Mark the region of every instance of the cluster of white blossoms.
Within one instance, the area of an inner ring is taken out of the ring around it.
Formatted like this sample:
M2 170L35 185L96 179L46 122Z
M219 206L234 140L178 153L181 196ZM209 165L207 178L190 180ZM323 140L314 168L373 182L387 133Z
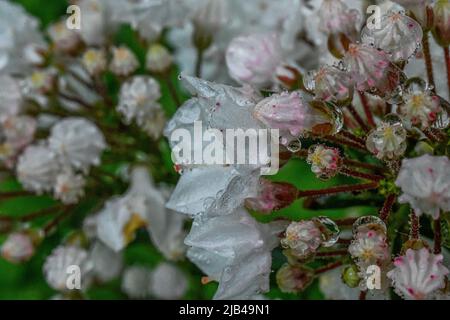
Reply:
M50 197L53 206L17 216L0 214L0 233L8 234L0 249L2 257L12 263L27 263L49 236L70 217L71 233L55 232L62 240L43 263L43 275L49 286L57 292L55 299L90 298L90 289L120 278L120 291L130 299L184 299L191 286L217 286L213 299L257 299L267 293L276 298L276 290L299 297L316 281L327 299L449 299L447 250L450 242L450 162L449 158L450 66L450 5L447 0L411 0L371 1L381 9L381 20L372 25L365 13L370 1L350 0L74 0L81 10L82 29L68 29L65 18L57 19L41 33L38 22L17 5L5 0L0 2L0 177L11 180L5 189L0 182L0 201L18 197ZM136 262L129 258L142 245L151 258ZM255 141L253 132L270 132L276 141ZM281 172L266 178L268 165ZM205 155L216 160L211 164L204 159Z

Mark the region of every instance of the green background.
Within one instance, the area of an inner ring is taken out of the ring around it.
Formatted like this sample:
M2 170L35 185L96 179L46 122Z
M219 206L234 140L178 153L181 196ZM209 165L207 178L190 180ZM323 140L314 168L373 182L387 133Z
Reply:
M76 214L64 222L56 232L44 240L37 253L28 263L21 265L13 265L0 258L0 299L48 299L56 293L47 286L42 274L42 266L46 256L72 231L80 228L82 220L86 213L93 209L96 204L95 200L86 201ZM282 210L270 217L261 217L260 220L270 220L275 217L286 216L296 219L306 218L318 215L326 215L332 217L343 217L351 215L373 214L377 212L375 207L358 205L358 201L365 200L361 197L351 197L351 201L355 201L354 205L342 207L341 203L346 203L350 198L341 198L334 203L334 209L312 210L304 208L303 201L298 201L288 208ZM333 185L352 182L350 178L340 177L325 182L317 180L304 161L296 160L291 160L273 180L292 182L301 189L317 189ZM125 251L125 260L127 265L138 264L153 268L162 260L162 256L152 247L145 232L140 232L136 239ZM67 7L66 1L56 0L15 0L15 2L22 4L30 13L40 19L43 28L53 21L64 15ZM53 205L54 201L47 197L24 197L0 202L0 214L17 215L23 215ZM200 281L202 274L188 260L178 264L189 276L190 288L185 299L210 299L215 292L216 284L201 285ZM114 280L108 283L94 286L87 294L88 298L97 299L119 299L126 298L120 291L120 280ZM268 295L272 298L297 299L319 299L323 296L318 289L317 281L305 292L299 295L281 293L274 282L275 272L273 272L271 281L273 282L272 289ZM140 47L129 28L123 27L117 36L117 42L128 44L138 55L140 59L144 59L145 49ZM0 190L4 192L21 188L12 178L1 183ZM165 166L162 170L171 170L170 155L166 145L161 143L160 148L164 155ZM166 93L161 102L169 115L175 111L175 107ZM273 269L276 270L285 262L280 250L275 250L274 255ZM35 224L42 224L47 220L43 219ZM167 92L167 88L163 86L163 94ZM0 235L0 242L5 238ZM155 170L160 171L160 167Z

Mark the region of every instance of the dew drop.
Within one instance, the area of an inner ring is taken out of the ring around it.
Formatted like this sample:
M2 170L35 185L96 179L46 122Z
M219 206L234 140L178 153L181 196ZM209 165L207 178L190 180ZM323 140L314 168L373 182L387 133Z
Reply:
M379 217L375 216L364 216L359 218L354 222L352 229L354 235L355 234L363 227L364 228L375 230L379 230L381 229L384 233L388 232L385 224Z
M318 225L320 230L322 233L322 244L320 244L324 247L330 247L334 245L338 240L339 238L340 230L336 223L332 220L329 218L324 216L320 216L313 219Z
M287 150L293 153L299 152L301 150L302 144L300 140L301 139L296 139L292 141L286 146Z

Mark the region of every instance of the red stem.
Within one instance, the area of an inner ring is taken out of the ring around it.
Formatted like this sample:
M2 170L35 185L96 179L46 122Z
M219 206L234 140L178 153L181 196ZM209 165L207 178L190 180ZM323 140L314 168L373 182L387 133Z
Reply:
M353 177L358 178L364 179L372 181L379 181L384 179L384 177L383 176L367 173L356 171L349 169L344 167L340 169L340 173L346 175Z
M359 92L360 99L364 109L365 114L367 118L368 122L371 127L375 127L376 126L367 98L365 95L365 93Z
M441 244L442 240L441 229L441 221L438 217L438 219L434 220L434 253L436 254L440 254L441 252Z
M318 252L316 253L316 257L330 257L346 255L348 254L348 251L346 250L335 250L337 251L332 251Z
M394 194L389 194L385 200L383 206L380 211L380 218L385 222L387 222L388 219L392 208L394 203L396 200L396 195Z
M448 88L449 94L450 96L450 51L449 47L445 47L444 50L444 55L446 63L447 75Z
M316 269L315 271L315 275L318 275L334 269L344 264L343 263L342 261L338 261L333 263L332 263L320 268Z
M348 146L355 149L365 152L367 152L367 150L365 146L360 144L353 141L347 140L347 139L334 136L326 136L325 139L337 144L347 145Z
M346 185L334 187L318 190L305 190L307 191L298 190L297 198L310 197L328 195L342 193L346 192L367 191L365 190L375 189L379 186L378 182L370 182L372 183L360 184L350 185Z
M410 238L415 240L419 238L419 231L420 227L418 218L413 209L412 209L410 213Z
M375 165L368 163L361 162L354 160L345 158L344 160L343 158L343 162L345 165L357 167L370 170L379 171L385 171L385 168Z
M33 195L33 194L27 191L13 191L9 192L6 192L0 193L0 199L3 200L9 199L12 198L25 196L29 196Z
M359 114L355 108L352 104L348 104L347 108L353 117L362 129L366 132L370 131L369 130L369 128Z
M435 91L435 85L433 73L433 67L429 43L429 33L427 32L423 35L422 44L424 57L426 68L428 80L429 84L433 86L433 91Z

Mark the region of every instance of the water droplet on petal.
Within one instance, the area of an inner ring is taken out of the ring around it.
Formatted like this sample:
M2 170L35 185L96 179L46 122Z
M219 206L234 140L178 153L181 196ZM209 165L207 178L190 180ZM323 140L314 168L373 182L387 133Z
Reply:
M334 245L338 240L339 238L340 230L336 223L332 220L329 218L324 216L320 216L313 219L318 225L319 228L322 233L322 236L323 240L321 244L323 247L330 247Z
M285 147L290 151L290 152L295 153L300 151L302 146L300 139L296 139L292 141Z
M388 232L385 224L379 217L375 216L365 216L358 218L354 223L352 229L353 233L356 234L360 229L361 228L365 228L375 230L379 230L381 229L384 233Z

